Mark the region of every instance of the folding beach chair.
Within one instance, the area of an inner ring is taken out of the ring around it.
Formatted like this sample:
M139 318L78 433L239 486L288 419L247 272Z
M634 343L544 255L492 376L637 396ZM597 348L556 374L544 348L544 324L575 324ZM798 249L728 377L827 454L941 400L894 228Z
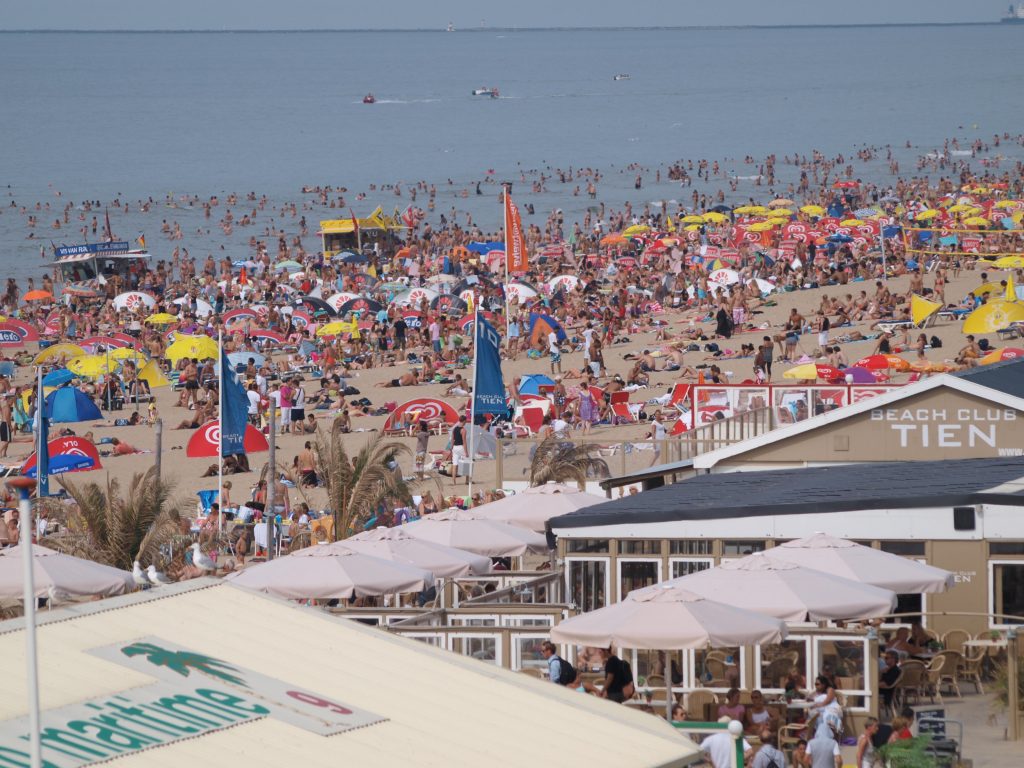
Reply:
M617 419L622 419L627 423L635 423L637 420L636 416L630 407L629 400L629 393L625 392L615 392L611 394L610 404L613 415Z

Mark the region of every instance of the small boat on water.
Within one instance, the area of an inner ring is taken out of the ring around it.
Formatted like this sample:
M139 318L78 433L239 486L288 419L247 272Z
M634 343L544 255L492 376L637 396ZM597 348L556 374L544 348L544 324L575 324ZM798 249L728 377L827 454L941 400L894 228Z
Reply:
M491 87L489 88L483 87L472 90L472 95L477 96L489 96L492 98L499 98L499 92L497 88Z
M365 104L374 104L376 101L375 97L373 93L369 93L363 97L362 102Z
M629 80L631 75L627 74L617 74L613 76L613 80L617 81L624 80Z

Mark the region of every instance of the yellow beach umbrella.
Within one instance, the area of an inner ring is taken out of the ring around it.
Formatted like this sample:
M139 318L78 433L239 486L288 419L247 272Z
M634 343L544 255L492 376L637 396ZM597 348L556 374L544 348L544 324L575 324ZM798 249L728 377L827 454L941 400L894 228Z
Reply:
M165 357L174 363L183 358L210 359L216 358L218 353L217 342L207 336L199 336L181 335L166 350Z
M747 229L753 232L761 232L771 230L775 226L772 222L768 221L764 221L760 222L757 222L748 226Z
M148 383L151 388L169 386L170 383L157 364L155 360L149 360L142 368L139 372L138 377Z
M941 214L939 210L933 209L927 209L916 214L915 219L917 221L927 221L932 219Z
M822 206L816 205L805 205L800 208L800 211L810 216L819 217L824 215L826 211Z
M629 237L634 235L646 233L646 232L650 231L650 227L646 225L633 225L626 229L622 233L625 237Z
M716 223L723 223L729 221L729 217L720 212L714 211L709 211L703 214L703 220L707 222Z
M769 211L767 215L771 217L788 217L794 215L793 211L787 208L777 208Z
M789 369L783 373L783 377L788 379L803 380L816 380L818 376L817 364L812 362L799 365Z
M766 207L757 205L746 205L735 208L733 212L745 215L763 215L769 212Z
M859 219L854 218L841 221L841 225L847 227L858 226L862 226L866 223Z
M964 225L975 227L980 227L989 226L992 222L986 218L979 216L973 216L964 220Z
M351 323L347 321L334 321L323 325L317 329L316 336L320 337L331 336L336 336L345 333L350 332L351 327Z
M1024 268L1024 256L1018 256L1005 256L1000 258L993 262L992 267L1003 269L1013 269Z
M701 224L705 222L705 217L700 215L691 214L683 217L680 222L684 224Z
M1021 205L1024 205L1024 202L1016 200L1006 199L1008 200L997 201L993 206L993 208L1006 209L1010 208L1014 208Z
M778 198L772 201L767 205L770 207L788 207L794 205L794 201L789 199L783 198Z
M948 208L948 212L956 214L968 211L973 209L973 206L966 204L962 203L958 203L953 205Z
M685 225L685 231L697 231L700 229L700 225L695 224Z
M1005 293L1004 300L1008 302L1017 302L1017 297L1016 288L1015 288L1012 275L1009 275L1007 279L1006 291Z
M148 358L144 352L135 349L131 347L124 347L110 350L109 354L110 358L118 361L137 360L141 363L145 363Z
M942 308L942 303L931 301L922 297L915 293L911 297L911 315L914 326L921 326L923 322Z
M981 296L987 293L992 297L1000 295L1004 292L1004 286L1000 283L990 281L982 284L971 291L976 296Z
M156 313L146 318L144 322L156 325L165 325L179 322L180 318L174 315L167 313Z
M768 223L775 227L781 227L786 225L790 223L790 219L780 218L773 218L768 220Z
M67 365L68 370L84 378L95 378L102 375L116 370L120 363L114 359L109 359L104 355L83 355L70 360Z
M68 343L58 343L47 348L39 353L34 360L34 364L40 364L63 357L70 358L81 356L86 354L86 350L79 345Z
M1017 303L1000 300L993 300L973 311L966 319L962 328L964 334L978 334L993 333L1004 329L1017 322L1024 322L1024 304Z

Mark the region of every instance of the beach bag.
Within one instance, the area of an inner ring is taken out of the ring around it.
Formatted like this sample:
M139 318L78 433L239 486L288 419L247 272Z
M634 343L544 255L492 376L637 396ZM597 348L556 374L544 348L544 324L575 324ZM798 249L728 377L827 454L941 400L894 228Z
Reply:
M942 341L938 336L933 335L930 340L930 346L934 349L942 347Z
M578 675L576 669L566 660L558 656L554 656L560 661L560 668L558 684L566 686L574 683Z

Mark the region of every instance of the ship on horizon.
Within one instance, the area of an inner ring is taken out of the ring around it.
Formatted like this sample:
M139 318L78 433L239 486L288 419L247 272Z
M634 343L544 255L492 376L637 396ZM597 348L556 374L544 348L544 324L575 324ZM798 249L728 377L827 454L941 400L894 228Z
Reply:
M1016 5L1011 4L1008 9L1007 14L1001 18L1001 23L1020 24L1024 24L1024 2Z

